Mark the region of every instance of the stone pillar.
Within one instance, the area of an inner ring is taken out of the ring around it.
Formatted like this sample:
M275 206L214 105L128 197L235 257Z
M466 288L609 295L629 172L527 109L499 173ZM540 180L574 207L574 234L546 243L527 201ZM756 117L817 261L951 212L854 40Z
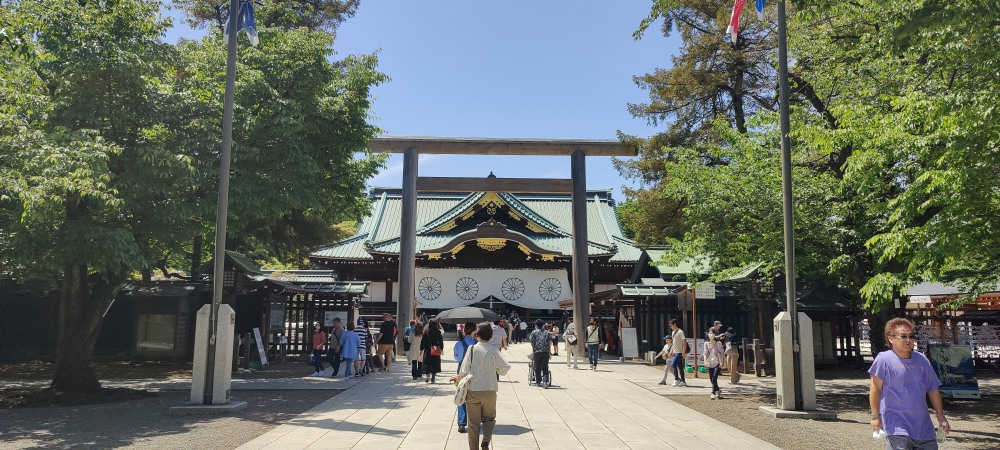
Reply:
M578 332L584 337L578 340L578 354L585 354L586 348L587 327L590 319L589 300L589 261L587 219L587 205L585 153L581 150L576 150L571 157L572 197L572 222L573 244L572 272L574 316L574 321L578 326Z
M397 312L396 323L400 329L405 328L413 316L413 311L415 287L415 253L416 211L417 195L416 184L418 172L418 151L412 147L405 150L404 155L402 197L401 226L398 281L399 287L399 294L397 300ZM403 354L403 346L404 333L398 333L396 349L399 354Z
M230 396L235 326L235 312L228 304L219 305L217 338L214 364L209 368L207 359L208 341L211 332L210 319L212 305L208 304L199 309L196 320L195 342L190 403L195 405L208 404L220 405L229 403ZM205 389L209 371L213 371L212 384L212 390L213 394L211 399L205 398Z
M774 318L777 407L783 410L796 410L795 399L795 377L793 361L792 324L791 314L787 312L781 312ZM805 313L798 313L798 326L800 347L799 351L802 398L802 410L807 411L816 410L815 369L813 349L812 321Z

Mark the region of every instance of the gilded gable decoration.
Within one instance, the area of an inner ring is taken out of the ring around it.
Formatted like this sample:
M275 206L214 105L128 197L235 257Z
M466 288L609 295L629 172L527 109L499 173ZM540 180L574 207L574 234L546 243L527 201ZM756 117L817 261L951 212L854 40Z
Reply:
M506 239L500 238L478 238L477 241L477 245L485 250L492 252L498 250L502 248L506 245Z

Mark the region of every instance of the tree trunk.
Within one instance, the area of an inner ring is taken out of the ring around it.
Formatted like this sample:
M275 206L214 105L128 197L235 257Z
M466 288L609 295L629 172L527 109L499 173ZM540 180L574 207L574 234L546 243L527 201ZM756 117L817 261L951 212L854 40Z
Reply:
M191 268L190 273L191 281L196 282L200 280L201 276L199 270L202 264L203 236L199 233L194 236L191 258Z
M91 277L85 264L70 264L65 267L60 295L58 338L56 344L56 366L51 388L63 392L94 392L101 388L92 367L92 357L104 312L122 286L127 276L127 270L117 274L97 274Z
M896 316L896 309L884 305L878 312L869 312L868 317L870 330L869 335L872 357L876 356L882 351L887 349L884 329L887 322L892 318Z

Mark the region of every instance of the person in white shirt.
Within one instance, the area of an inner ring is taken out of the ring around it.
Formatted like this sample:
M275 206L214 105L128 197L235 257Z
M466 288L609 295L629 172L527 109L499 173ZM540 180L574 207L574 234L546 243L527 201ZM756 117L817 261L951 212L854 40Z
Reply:
M685 380L686 350L687 342L683 331L678 327L676 319L670 319L669 324L672 331L671 335L672 339L671 353L672 355L669 364L672 369L675 380L672 386L687 386Z
M663 377L658 384L661 385L666 385L666 381L671 369L670 358L672 354L671 350L672 346L672 339L670 335L668 335L663 338L665 342L663 349L653 358L654 362L661 357L665 360L665 364L663 372Z
M490 323L484 322L477 325L475 335L478 343L470 347L465 353L459 374L450 380L456 383L466 376L471 375L466 400L468 441L470 450L488 449L496 421L496 408L498 384L496 376L506 374L511 366L502 356L498 348L489 344L493 335L493 328ZM480 431L482 431L482 443L480 443Z
M572 361L572 368L577 369L578 362L577 347L579 337L576 331L572 317L569 317L563 336L566 343L565 347L567 362L567 368L571 367L571 359Z

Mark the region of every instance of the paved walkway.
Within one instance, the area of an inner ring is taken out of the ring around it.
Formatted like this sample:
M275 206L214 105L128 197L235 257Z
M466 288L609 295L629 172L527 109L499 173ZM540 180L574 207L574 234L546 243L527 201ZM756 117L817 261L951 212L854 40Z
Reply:
M527 358L528 344L517 344L506 354L513 367L501 380L498 396L498 414L493 443L495 449L732 449L773 449L777 447L730 426L678 404L648 389L648 380L657 373L640 364L602 361L597 372L587 370L586 358L580 370L567 369L563 353L553 359L553 387L547 390L528 385ZM376 373L360 379L341 394L244 445L239 449L468 449L467 435L458 433L455 423L454 388L447 380L456 370L456 362L446 361L436 384L411 380L407 364L394 364L391 373ZM445 356L450 355L452 342L446 342Z

